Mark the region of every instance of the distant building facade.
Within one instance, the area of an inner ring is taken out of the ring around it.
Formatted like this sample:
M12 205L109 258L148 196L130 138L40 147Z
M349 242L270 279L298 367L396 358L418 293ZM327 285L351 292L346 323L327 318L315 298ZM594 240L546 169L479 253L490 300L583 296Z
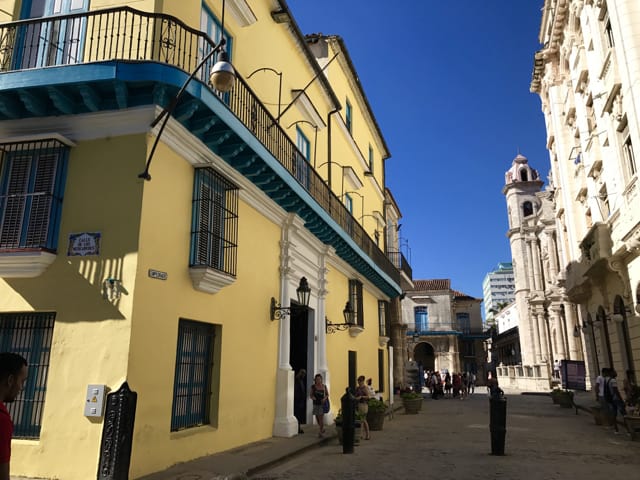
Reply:
M452 289L450 279L434 279L432 280L413 280L414 288L407 291L401 303L403 321L406 325L408 370L416 365L426 370L441 370L446 369L451 372L467 371L476 373L479 380L485 378L485 357L483 343L487 336L483 333L480 306L482 300Z
M496 313L501 310L500 306L505 306L515 300L515 284L513 270L513 266L511 262L500 262L496 270L487 273L483 281L484 312L485 318L491 324L490 320L495 317Z
M551 163L550 184L547 191L556 238L558 261L556 276L551 278L566 296L565 308L569 355L580 347L586 354L588 375L587 382L593 381L601 367L613 367L621 374L629 369L634 377L640 366L640 200L638 181L638 147L640 143L640 90L637 82L640 69L640 4L635 0L565 1L545 0L539 37L542 47L535 55L531 91L539 95L547 129L546 143Z

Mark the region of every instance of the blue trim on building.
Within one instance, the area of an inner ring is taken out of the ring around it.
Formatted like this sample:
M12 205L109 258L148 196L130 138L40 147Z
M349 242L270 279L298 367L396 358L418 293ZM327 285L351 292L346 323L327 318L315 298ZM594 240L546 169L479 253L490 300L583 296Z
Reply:
M4 73L0 74L0 119L28 118L46 115L76 114L154 104L165 105L188 78L188 74L172 65L147 61L108 61L85 64L69 65ZM218 119L207 119L222 127L214 132L215 138L207 138L205 133L194 133L213 151L257 185L284 209L297 214L304 220L307 228L321 241L334 247L338 255L391 298L401 294L401 287L383 271L372 260L263 145L254 135L211 90L195 78L189 85L181 102L189 95L201 103L196 108L204 107ZM54 108L45 108L55 95L68 97L77 101L64 103L65 112L59 112ZM78 94L82 89L93 91L96 101L90 102ZM190 130L189 115L180 118L177 108L174 114L186 128Z

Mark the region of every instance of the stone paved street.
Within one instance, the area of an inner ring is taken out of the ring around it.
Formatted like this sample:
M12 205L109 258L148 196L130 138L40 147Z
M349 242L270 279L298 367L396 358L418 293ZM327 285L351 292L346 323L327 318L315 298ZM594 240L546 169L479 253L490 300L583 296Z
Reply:
M477 394L464 401L455 399L425 400L421 414L407 415L398 411L393 420L386 420L383 431L372 433L372 441L362 441L353 454L342 454L342 448L335 440L328 445L313 450L253 476L254 480L299 479L383 479L432 478L441 480L508 479L535 479L554 480L587 479L592 480L640 478L640 442L632 442L622 427L618 436L609 428L595 425L593 418L582 410L577 416L574 409L565 409L553 404L548 396L522 395L508 395L507 430L505 456L490 456L490 436L488 428L489 404L486 394ZM584 405L590 405L590 394L583 394L578 400Z

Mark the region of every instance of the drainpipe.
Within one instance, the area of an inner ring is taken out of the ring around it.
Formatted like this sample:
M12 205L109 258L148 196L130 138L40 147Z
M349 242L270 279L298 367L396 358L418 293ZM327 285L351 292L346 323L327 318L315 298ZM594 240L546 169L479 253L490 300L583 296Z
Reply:
M327 162L328 166L327 175L327 179L328 185L331 191L332 183L332 173L331 166L332 162L331 157L332 159L331 140L331 116L339 111L340 107L329 112L327 116L328 139L327 152Z

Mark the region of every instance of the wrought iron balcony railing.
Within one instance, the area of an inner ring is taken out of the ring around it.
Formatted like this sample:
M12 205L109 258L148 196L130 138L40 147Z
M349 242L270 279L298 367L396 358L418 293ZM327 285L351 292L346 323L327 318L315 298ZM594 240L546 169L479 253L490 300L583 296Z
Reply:
M81 13L23 20L0 25L0 72L4 72L46 67L116 60L167 63L190 74L199 62L215 45L208 36L169 15L140 12L127 6ZM244 80L239 77L231 92L219 95L220 99L288 171L376 265L396 283L401 283L398 269L380 249L308 162L299 160L304 156ZM205 65L195 77L205 84L211 65Z
M387 255L396 268L401 271L404 272L407 277L412 280L412 269L409 263L402 253L398 251L388 251Z
M467 335L483 335L484 333L481 327L476 328L466 327L467 326L461 327L457 322L429 322L426 325L422 324L408 323L406 336L421 335L454 334L466 336Z

